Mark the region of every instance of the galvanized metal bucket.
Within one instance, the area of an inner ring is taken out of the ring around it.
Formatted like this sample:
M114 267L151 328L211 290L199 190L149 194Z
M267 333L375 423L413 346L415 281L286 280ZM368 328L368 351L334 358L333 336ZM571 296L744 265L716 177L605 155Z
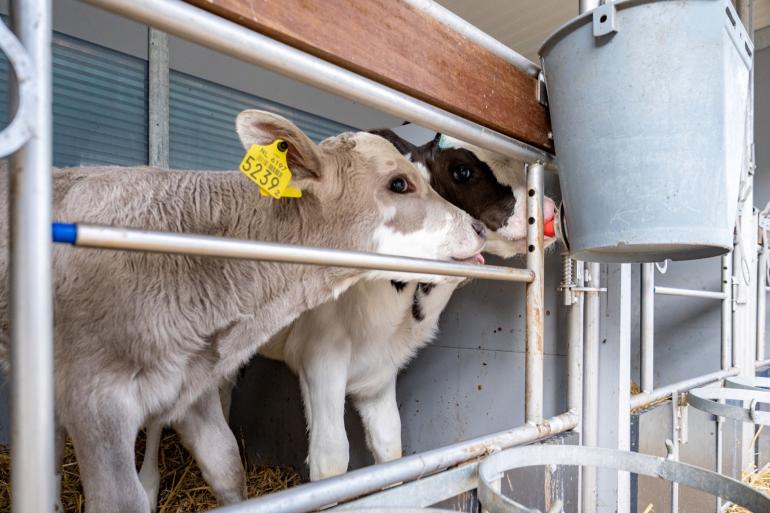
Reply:
M606 262L645 262L702 258L725 253L732 247L740 180L748 155L747 140L749 84L753 47L729 0L656 1L638 0L605 4L579 17L559 29L543 44L541 51L562 190L573 256L584 260Z

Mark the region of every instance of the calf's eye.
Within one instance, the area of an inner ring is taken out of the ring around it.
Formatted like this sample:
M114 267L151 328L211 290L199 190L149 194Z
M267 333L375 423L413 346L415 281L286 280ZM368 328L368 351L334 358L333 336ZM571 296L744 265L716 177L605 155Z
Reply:
M389 187L392 192L400 194L407 192L409 188L407 180L403 177L400 176L393 179L392 180Z
M457 165L452 170L452 176L454 181L458 183L464 183L468 181L471 177L472 173L471 169L465 165Z

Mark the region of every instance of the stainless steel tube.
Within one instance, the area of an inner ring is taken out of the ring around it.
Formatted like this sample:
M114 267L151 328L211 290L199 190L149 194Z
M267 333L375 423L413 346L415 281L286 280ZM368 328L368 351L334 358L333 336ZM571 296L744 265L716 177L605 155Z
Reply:
M598 291L600 284L600 265L596 263L590 263L588 269L589 276L587 282L588 287L598 290L585 293L585 299L584 372L584 403L582 419L582 437L584 446L596 447L598 443L599 353L600 325L600 307ZM581 494L582 498L582 513L596 513L598 509L597 476L597 469L593 467L587 467L582 470ZM578 13L582 14L597 7L600 0L579 0Z
M721 261L721 266L722 274L721 285L722 291L725 297L722 301L721 316L721 368L726 369L732 366L732 323L733 303L732 292L733 288L732 265L733 261L732 252L722 256Z
M675 461L679 461L680 455L679 441L680 429L680 420L678 414L678 408L679 396L678 392L673 391L671 395L671 403L672 425L671 440L672 444L671 451L667 459ZM671 503L671 513L678 513L679 509L679 485L676 481L672 481L671 486L670 505Z
M600 333L600 301L598 289L600 288L600 263L591 263L588 267L588 275L587 286L596 290L585 294L584 376L584 402L582 424L583 422L583 445L593 447L598 445L599 421L599 355ZM583 469L582 497L583 513L596 513L598 507L597 498L597 473L596 468L588 467Z
M207 236L158 232L82 224L77 224L76 246L82 247L129 250L243 259L266 260L289 263L347 267L451 276L458 276L519 282L531 282L536 278L531 270L494 266L484 266L348 251L233 239ZM51 237L49 226L47 236Z
M169 168L169 140L170 136L169 123L170 94L169 87L169 54L167 33L151 28L149 32L148 107L148 147L149 165L164 168Z
M455 31L471 41L488 50L492 53L505 60L531 76L537 77L541 68L531 61L459 16L432 0L404 0L416 9L424 12L439 22Z
M766 302L767 292L766 288L768 259L768 251L766 239L763 233L761 242L759 246L758 259L757 291L756 352L756 360L760 361L765 359L766 309Z
M568 321L568 405L569 410L577 413L582 416L583 400L583 337L584 319L583 294L577 294L573 303L569 306ZM583 262L575 261L575 272L572 280L575 286L583 287ZM582 429L582 420L578 429Z
M654 293L660 295L679 296L722 300L726 298L725 292L719 291L706 291L689 289L655 286L654 289Z
M732 256L732 252L721 256L721 289L725 296L722 301L721 310L721 369L725 370L730 368L732 364L732 324L733 302L732 293L733 289L732 264L733 260ZM716 416L716 472L722 474L724 465L724 418L720 416ZM717 498L717 510L721 512L722 498Z
M573 429L577 423L577 416L571 413L564 413L537 425L529 424L519 427L377 465L353 471L343 475L307 484L259 498L249 500L238 504L212 510L217 513L302 513L378 491L387 486L420 478L495 451L530 442Z
M594 9L599 6L601 0L579 0L579 13L581 14L590 10Z
M541 160L552 164L553 155L455 115L357 74L267 37L179 0L86 0L87 2L191 41L330 92L468 142L508 156L527 161Z
M738 369L733 367L708 374L685 380L655 389L649 393L638 394L631 397L631 408L636 409L643 408L656 401L670 397L673 392L679 393L688 391L694 388L718 381L727 377L738 375Z
M527 166L527 267L533 274L533 280L526 285L526 356L525 379L525 417L528 424L539 424L543 420L544 356L544 259L543 210L544 169L542 163L534 163Z
M50 0L15 0L11 3L12 25L34 65L36 102L33 111L33 136L15 155L11 163L10 196L10 267L11 407L11 480L13 484L11 512L16 513L50 513L55 505L54 466L54 420L52 278L51 216L52 192L52 78L51 59L52 17Z
M641 324L640 328L641 348L641 388L643 392L649 392L653 389L654 379L654 301L655 287L654 283L655 273L655 264L649 263L643 263L641 266Z

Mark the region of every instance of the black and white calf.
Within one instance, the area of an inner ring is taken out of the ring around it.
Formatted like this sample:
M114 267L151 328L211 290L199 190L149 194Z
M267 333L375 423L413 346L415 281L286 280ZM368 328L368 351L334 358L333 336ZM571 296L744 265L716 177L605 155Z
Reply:
M396 399L396 379L398 372L436 333L439 316L462 279L448 282L433 284L384 280L362 281L350 288L337 299L306 312L259 350L262 355L285 362L299 377L303 396L310 439L308 461L312 481L347 472L349 457L348 441L344 424L345 397L350 396L363 421L368 445L378 463L401 457L401 425ZM487 252L506 257L523 253L526 246L525 164L441 135L423 146L415 146L388 130L377 130L377 134L386 138L413 163L439 194L487 225ZM157 490L157 462L150 453L141 471L152 502ZM552 218L555 210L553 201L546 197L544 205L545 220ZM161 430L156 426L148 435L149 440L158 440ZM398 232L399 227L394 225L385 229ZM392 239L397 233L383 234Z
M359 282L339 298L304 314L289 328L260 351L264 356L284 361L300 378L310 438L308 459L311 481L347 472L349 457L348 443L344 423L345 396L350 396L363 421L368 445L377 463L399 458L402 452L400 419L396 398L396 378L399 370L436 335L439 316L462 279L450 283L432 284L414 282L372 281ZM526 181L524 164L442 135L422 146L414 146L389 130L377 130L377 134L391 141L401 153L411 160L439 194L483 222L487 228L487 251L503 257L510 257L524 252L526 245ZM544 206L545 220L553 217L556 205L547 197Z

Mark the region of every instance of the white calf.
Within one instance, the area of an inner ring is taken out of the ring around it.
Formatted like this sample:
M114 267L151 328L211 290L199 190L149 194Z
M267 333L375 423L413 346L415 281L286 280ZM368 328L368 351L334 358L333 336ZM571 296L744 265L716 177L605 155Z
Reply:
M299 376L305 407L310 439L308 460L311 480L317 480L346 472L349 458L348 442L344 425L344 408L346 396L350 396L362 420L368 445L377 463L401 457L401 426L396 397L396 379L398 371L435 336L439 317L461 280L454 280L440 284L380 280L361 282L352 287L337 300L326 303L300 316L285 332L278 335L259 351L261 355L284 361ZM489 241L487 250L504 257L524 252L526 241L525 173L523 164L449 138L439 136L424 146L414 147L390 131L377 131L411 159L440 194L486 224ZM546 220L552 218L555 210L553 201L546 197L544 207Z

